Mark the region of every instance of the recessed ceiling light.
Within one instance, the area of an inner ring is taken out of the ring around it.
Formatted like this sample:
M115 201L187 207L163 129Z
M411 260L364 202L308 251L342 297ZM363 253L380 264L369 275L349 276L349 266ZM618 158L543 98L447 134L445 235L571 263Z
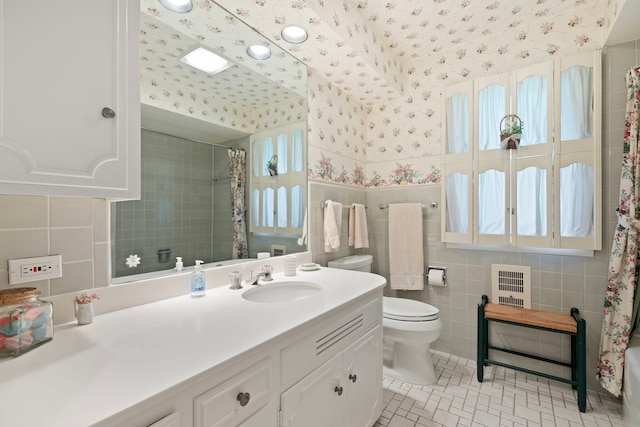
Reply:
M192 9L193 5L191 0L159 0L162 5L166 8L172 11L182 13L188 12Z
M260 45L251 45L247 50L247 54L251 57L258 60L263 60L268 59L271 55L271 51L266 46Z
M283 29L281 34L284 40L290 43L298 44L303 42L307 40L308 35L306 31L302 28L297 26L288 26Z
M212 74L220 72L232 65L230 62L218 55L206 49L199 47L182 58L181 61L189 65L199 69L207 73Z

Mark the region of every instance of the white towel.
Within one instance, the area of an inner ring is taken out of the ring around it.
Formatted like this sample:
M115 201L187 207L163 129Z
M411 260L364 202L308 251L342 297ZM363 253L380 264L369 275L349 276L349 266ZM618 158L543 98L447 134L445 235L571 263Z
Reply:
M348 245L352 246L356 249L361 248L369 248L367 225L366 212L365 205L354 203L351 207L349 211Z
M423 234L422 205L418 203L407 203L403 204L390 204L388 216L389 230L389 251L390 283L391 289L402 290L422 290L424 286L423 268L424 263L423 254Z
M307 242L308 234L307 210L305 208L305 211L303 221L302 232L301 236L296 243L300 246L304 246Z
M324 248L325 252L336 252L340 246L340 231L342 223L342 204L337 202L333 202L330 200L325 201L324 216Z

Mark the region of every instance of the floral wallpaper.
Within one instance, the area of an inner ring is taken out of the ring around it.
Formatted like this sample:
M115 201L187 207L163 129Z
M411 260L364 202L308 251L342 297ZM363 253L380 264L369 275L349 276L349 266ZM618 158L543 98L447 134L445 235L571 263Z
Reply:
M201 35L197 22L191 14L182 15L169 12L154 1L143 0L141 4L140 58L141 64L141 99L143 103L217 124L251 133L306 118L307 74L306 67L297 60L267 41L260 41L254 31L212 2L201 2L197 6L209 16L216 18L206 21L207 34ZM180 62L181 58L198 46L203 46L232 60L232 66L222 72L211 75ZM275 61L256 61L246 55L245 51L248 45L256 42L270 46Z
M602 47L604 27L618 15L610 9L620 7L624 0L384 0L250 0L244 1L218 0L219 4L229 12L262 33L309 67L309 178L348 185L377 187L399 185L437 184L440 180L442 90L447 85L541 62L553 56L570 55ZM281 39L280 32L288 24L302 25L309 33L309 39L303 44L289 44ZM207 35L200 18L174 17L174 25L181 26L180 19L194 22L189 31ZM197 11L211 7L211 1L195 0ZM150 9L159 7L151 0L142 0Z

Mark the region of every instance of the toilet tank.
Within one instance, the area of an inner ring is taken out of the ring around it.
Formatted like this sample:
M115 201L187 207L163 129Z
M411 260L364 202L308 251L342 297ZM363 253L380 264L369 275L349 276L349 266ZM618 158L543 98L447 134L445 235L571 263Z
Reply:
M342 258L341 258L328 262L327 266L333 268L343 269L357 271L367 272L371 272L372 260L372 255L354 255Z

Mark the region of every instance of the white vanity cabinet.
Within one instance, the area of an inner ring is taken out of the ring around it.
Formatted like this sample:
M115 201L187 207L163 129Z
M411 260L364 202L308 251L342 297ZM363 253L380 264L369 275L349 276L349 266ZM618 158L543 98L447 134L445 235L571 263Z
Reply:
M318 368L281 395L281 427L323 427L327 426L344 427L370 427L375 423L380 413L382 406L382 328L378 325L349 347Z
M147 427L180 427L179 418L179 413L175 412L166 416L159 420L152 423Z
M273 406L269 405L272 394L272 368L271 359L267 358L246 369L194 399L194 427L227 427L240 426L245 427L274 425L276 418L276 412Z
M139 0L68 0L52 2L28 2L16 0L0 0L0 88L0 174L0 194L22 194L93 197L120 199L140 198L140 183L139 46Z
M385 279L379 275L324 267L304 275L288 277L276 272L273 284L260 285L265 291L279 283L278 292L289 281L293 286L302 279L318 285L320 291L298 300L294 291L289 301L256 302L243 298L243 290L233 290L226 284L207 289L205 298L191 298L189 294L102 314L89 327L78 327L75 322L56 325L55 340L28 355L0 364L0 400L4 406L16 410L3 412L1 425L128 427L270 427L292 426L372 427L382 412L382 298ZM233 267L207 272L223 282ZM184 275L168 279L171 285L184 287ZM159 289L162 281L150 281L153 289ZM139 290L121 288L126 296ZM34 401L41 410L32 411Z

